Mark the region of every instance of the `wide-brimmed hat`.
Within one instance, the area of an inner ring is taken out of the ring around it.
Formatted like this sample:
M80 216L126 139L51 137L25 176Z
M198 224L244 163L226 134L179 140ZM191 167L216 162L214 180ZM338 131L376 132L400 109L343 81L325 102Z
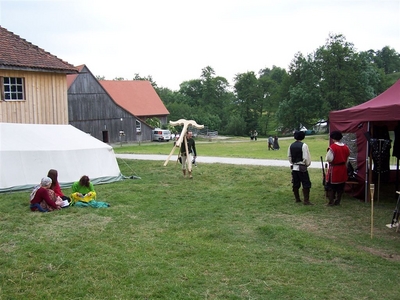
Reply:
M330 138L338 141L342 139L343 136L341 132L339 131L334 131L330 133Z
M305 137L305 132L303 131L295 131L294 135L294 139L299 140L303 140Z

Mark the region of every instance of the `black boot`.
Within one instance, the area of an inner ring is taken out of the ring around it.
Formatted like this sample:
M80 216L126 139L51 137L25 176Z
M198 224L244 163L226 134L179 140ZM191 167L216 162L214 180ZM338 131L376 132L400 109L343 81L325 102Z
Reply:
M308 187L307 189L303 188L304 204L305 205L315 205L309 201L309 196L310 190Z
M325 205L329 206L333 206L335 202L335 198L334 200L335 194L335 190L334 192L331 188L329 191L328 189L328 196L329 202Z
M336 200L334 201L334 205L337 206L339 206L341 201L341 197L342 197L344 191L338 191L337 194Z
M293 188L293 192L295 197L295 202L297 203L302 202L300 198L299 191L299 189L297 188Z

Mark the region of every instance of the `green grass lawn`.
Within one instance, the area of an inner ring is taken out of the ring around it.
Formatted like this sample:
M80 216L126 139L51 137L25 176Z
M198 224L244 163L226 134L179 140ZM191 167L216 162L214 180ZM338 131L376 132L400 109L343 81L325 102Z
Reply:
M268 151L267 139L262 138L252 142L249 138L238 138L216 139L209 140L205 139L196 139L196 148L199 156L210 156L233 157L253 158L272 159L282 159L287 160L287 152L289 145L295 140L291 137L287 138L282 138L279 140L280 150L276 151ZM124 144L114 146L114 151L117 153L154 154L169 154L174 147L172 142L149 142L145 143L128 145ZM329 141L328 135L317 135L313 136L308 136L303 140L309 147L313 161L319 161L321 156L325 157ZM178 154L177 148L174 153Z
M199 164L193 170L194 180L183 179L179 164L172 162L165 167L161 161L119 160L123 175L137 174L140 178L95 186L100 201L108 201L112 207L99 209L72 207L50 213L33 213L28 210L29 192L0 193L0 299L399 299L397 276L400 266L400 251L399 234L385 226L391 219L396 200L385 197L374 207L373 229L371 238L371 205L345 195L341 207L326 207L320 169L309 169L312 182L311 197L314 206L295 204L292 196L289 168L214 164ZM246 157L261 156L283 159L280 155L288 149L281 140L282 151L269 151L262 140L255 142L237 142L236 146L227 151L219 141L214 147L219 154L236 156L235 148L247 148ZM131 147L138 153L144 150L168 155L173 145L166 143L146 144L120 147L122 152ZM212 142L198 142L199 155L212 155ZM306 138L312 152L322 151L325 146L313 145L312 138ZM253 147L265 147L258 155L252 153ZM162 150L149 150L152 146Z

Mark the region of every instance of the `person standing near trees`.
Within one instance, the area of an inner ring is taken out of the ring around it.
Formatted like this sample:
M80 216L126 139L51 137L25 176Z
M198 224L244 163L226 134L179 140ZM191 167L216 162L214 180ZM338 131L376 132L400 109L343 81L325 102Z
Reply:
M253 131L250 131L250 139L253 140L254 139L254 135Z
M311 162L311 157L308 146L307 144L302 142L305 137L305 133L302 131L297 131L293 134L296 141L291 144L288 149L288 155L289 161L291 165L292 185L292 189L294 194L296 203L301 202L299 191L301 184L303 188L304 205L313 205L309 200L310 191L311 185L309 174L307 169Z
M268 141L268 150L272 150L270 149L274 150L273 143L274 145L274 140L272 136L269 136Z
M187 131L186 136L186 141L188 153L186 153L185 139L182 143L181 146L180 151L182 162L182 168L183 176L186 176L186 170L188 169L189 178L191 179L193 178L192 173L192 160L191 156L193 153L193 158L194 162L197 156L196 148L194 139L192 137L192 133L191 131Z
M279 150L280 148L278 140L278 138L275 134L273 145L274 150Z
M330 137L334 142L329 146L326 156L325 160L329 163L329 168L327 174L327 178L326 182L328 191L328 195L329 201L327 205L328 206L340 205L341 199L344 192L345 183L348 179L347 165L350 154L348 146L341 142L343 136L340 131L334 131L330 133Z

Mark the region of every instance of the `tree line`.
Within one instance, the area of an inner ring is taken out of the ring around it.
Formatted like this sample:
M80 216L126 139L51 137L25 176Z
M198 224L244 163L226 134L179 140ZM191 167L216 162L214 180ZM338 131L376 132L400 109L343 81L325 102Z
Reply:
M262 135L290 132L303 126L310 128L321 120L328 121L330 111L345 109L372 99L384 91L400 78L400 54L386 45L380 50L372 50L357 52L353 44L340 34L330 34L324 45L319 47L311 54L296 53L287 70L277 67L260 69L258 73L251 71L235 75L233 86L223 77L217 75L212 67L208 66L201 70L200 78L181 82L178 92L158 86L151 76L142 77L135 73L135 79L144 79L150 81L170 113L169 120L177 120L182 118L196 120L197 123L206 125L210 130L218 130L221 134L243 136L255 129Z

